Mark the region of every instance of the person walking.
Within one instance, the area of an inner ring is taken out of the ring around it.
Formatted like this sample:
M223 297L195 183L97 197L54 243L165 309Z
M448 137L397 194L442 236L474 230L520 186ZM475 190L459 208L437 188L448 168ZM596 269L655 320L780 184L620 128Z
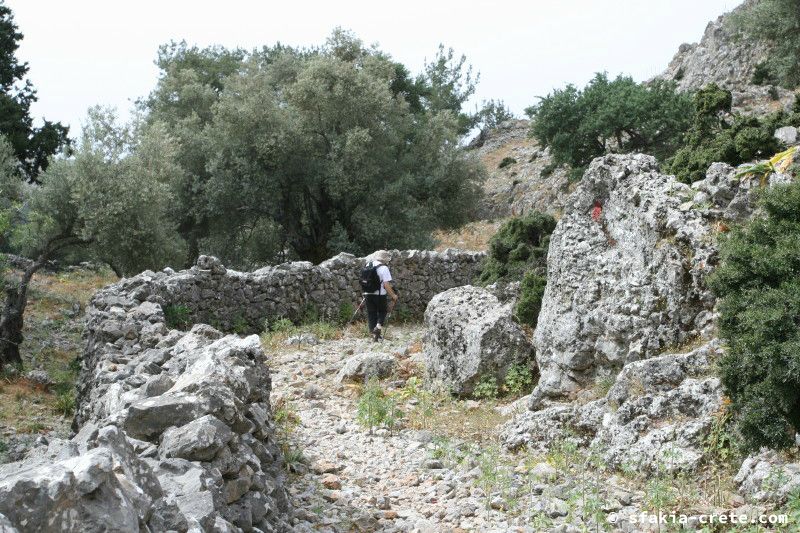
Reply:
M360 282L365 300L368 318L369 329L374 341L380 340L387 314L387 301L389 296L395 304L398 297L392 286L392 277L388 264L392 258L391 254L385 250L381 250L372 254L372 260L367 263L362 271Z

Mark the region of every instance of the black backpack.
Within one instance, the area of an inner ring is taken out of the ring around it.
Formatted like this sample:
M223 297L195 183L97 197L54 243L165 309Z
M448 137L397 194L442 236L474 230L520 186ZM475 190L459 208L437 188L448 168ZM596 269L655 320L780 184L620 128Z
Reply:
M362 270L359 279L360 284L363 292L368 293L375 293L380 289L381 283L377 270L379 265L375 265L374 262L369 262Z

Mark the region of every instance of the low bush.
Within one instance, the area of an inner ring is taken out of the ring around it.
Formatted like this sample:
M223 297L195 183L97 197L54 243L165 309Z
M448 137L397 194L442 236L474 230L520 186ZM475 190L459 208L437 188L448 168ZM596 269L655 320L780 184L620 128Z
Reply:
M506 167L517 163L516 159L512 157L504 157L501 161L498 166L499 169L502 169Z
M533 384L533 377L531 369L528 366L520 364L516 364L511 366L506 374L502 388L505 393L514 396L521 396L530 392Z
M539 275L534 272L527 272L524 276L520 286L520 293L515 310L515 315L520 323L528 325L534 328L536 327L544 293L547 281L546 277Z
M386 393L382 388L378 380L373 377L367 383L363 389L357 405L357 419L361 425L368 428L371 436L374 427L385 426L391 432L397 426L404 414L398 407L398 398L394 395Z
M519 281L529 271L542 275L546 272L546 261L549 238L557 223L553 217L536 211L525 216L513 218L504 224L490 240L489 254L478 281L485 286L500 281Z
M183 330L191 326L190 309L184 305L167 305L164 309L165 320L168 328Z
M695 112L692 126L685 136L681 148L666 162L666 170L674 174L683 182L690 183L703 179L709 166L715 162L723 162L735 166L773 154L781 149L780 143L774 136L774 132L777 128L789 125L800 126L800 112L787 113L780 111L760 119L755 117L735 115L731 114L732 98L731 93L712 83L699 91L694 96Z

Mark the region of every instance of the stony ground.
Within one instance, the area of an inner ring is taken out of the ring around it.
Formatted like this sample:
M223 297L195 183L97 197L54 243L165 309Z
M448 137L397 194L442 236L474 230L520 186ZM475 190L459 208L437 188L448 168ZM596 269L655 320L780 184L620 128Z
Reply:
M315 344L286 344L285 337L265 339L273 376L273 406L287 456L294 531L412 531L416 532L667 531L679 528L629 522L631 514L680 511L688 514L719 513L734 508L746 510L731 483L732 470L719 466L693 476L610 471L592 451L582 451L567 441L555 444L547 454L509 453L497 445L497 432L513 410L522 408L523 400L460 401L421 390L418 379L422 331L419 325L390 328L390 339L375 345L357 329L322 331L322 336L332 337ZM358 420L359 399L364 387L356 383L339 383L336 376L348 358L367 351L393 354L399 367L379 384L384 393L398 399L399 415L391 433L385 426L369 432ZM703 531L695 522L680 530ZM624 519L613 525L608 517L620 516ZM737 531L767 531L757 527Z
M83 312L90 297L99 288L112 282L115 278L111 272L82 269L70 269L59 272L40 272L32 279L25 319L25 339L22 349L24 368L22 374L10 367L0 377L0 463L20 459L35 440L53 436L68 437L74 402L74 390L78 367L75 362L82 348ZM39 380L31 380L25 375L32 371L38 371Z
M408 371L419 357L420 327L391 328L389 340L376 344L350 330L341 338L326 340L316 345L274 346L270 349L274 409L286 441L286 452L291 472L289 485L295 510L295 531L409 531L432 532L461 531L578 531L566 525L557 527L570 512L570 495L561 494L567 487L557 487L556 494L541 496L545 490L540 482L560 475L544 458L505 455L495 443L496 428L508 418L502 414L515 406L494 402L456 401L415 391L409 392ZM383 389L407 400L399 407L403 413L396 430L376 429L372 435L357 420L359 385L338 383L337 374L347 358L370 350L395 354L401 369L382 382ZM629 503L632 495L620 488L616 498Z
M405 428L390 433L386 428L376 429L372 435L356 421L358 385L337 383L336 376L344 361L353 354L368 351L382 351L396 354L401 361L418 343L421 332L417 327L391 328L390 339L377 344L366 338L346 334L344 338L326 341L314 346L302 345L273 352L272 361L274 401L279 418L297 416L297 422L289 436L290 446L303 453L305 463L290 465L298 473L292 476L290 483L298 531L406 531L410 530L433 531L484 529L492 524L502 531L509 525L500 512L486 509L486 503L469 474L446 467L443 453L435 451L446 447L445 441L429 430ZM415 399L411 398L402 411L414 412ZM480 427L480 413L472 421L462 420ZM390 379L386 386L400 385ZM495 423L503 420L499 414Z

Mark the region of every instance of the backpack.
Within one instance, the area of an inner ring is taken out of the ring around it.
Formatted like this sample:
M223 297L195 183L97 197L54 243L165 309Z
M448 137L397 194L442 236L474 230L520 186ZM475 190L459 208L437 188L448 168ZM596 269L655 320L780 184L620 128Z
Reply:
M380 289L381 283L377 270L379 265L375 265L374 262L369 262L362 270L359 278L359 282L363 292L368 293L375 293Z

